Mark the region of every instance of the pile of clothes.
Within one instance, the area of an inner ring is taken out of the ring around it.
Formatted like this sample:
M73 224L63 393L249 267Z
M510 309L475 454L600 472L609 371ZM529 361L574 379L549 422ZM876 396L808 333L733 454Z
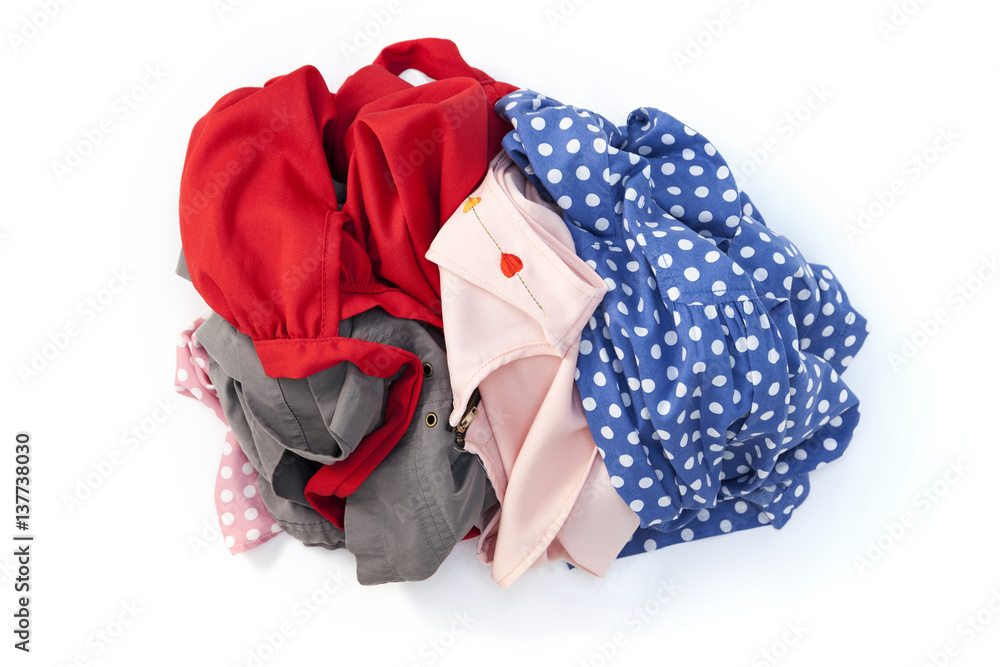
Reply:
M433 574L460 540L475 538L479 557L502 587L530 568L559 560L601 577L618 557L763 525L781 528L809 493L808 473L842 456L859 421L858 400L841 377L867 335L867 325L829 268L808 262L792 242L768 226L713 145L695 130L656 108L637 108L620 127L596 113L494 79L467 64L450 40L422 39L391 45L332 92L313 66L223 96L193 128L181 180L179 274L189 279L213 313L181 334L176 389L209 405L228 426L215 497L226 545L238 554L284 531L307 545L351 551L361 584L425 579ZM415 86L398 75L413 68L432 80Z

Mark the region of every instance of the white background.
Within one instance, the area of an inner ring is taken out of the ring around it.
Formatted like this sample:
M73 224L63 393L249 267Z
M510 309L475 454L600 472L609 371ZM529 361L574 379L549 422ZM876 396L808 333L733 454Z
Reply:
M251 665L262 650L266 665L634 665L995 665L1000 649L1000 573L993 473L997 466L997 280L994 267L1000 232L986 201L996 192L998 4L907 0L893 27L891 0L821 3L786 0L630 3L619 0L484 3L402 0L385 27L370 23L371 43L351 43L388 1L322 2L65 2L47 19L38 1L7 0L2 11L0 279L4 292L0 487L13 487L15 432L32 433L32 654L13 650L13 491L0 492L0 573L0 662L4 665ZM662 108L707 135L733 165L752 173L744 185L772 227L792 238L811 261L831 265L874 331L845 377L862 400L862 422L845 457L814 474L811 497L781 532L768 528L685 544L618 562L604 581L558 567L532 571L506 591L498 588L465 542L428 582L363 588L356 583L351 554L305 548L286 535L234 558L218 538L212 497L224 428L202 404L173 395L176 335L206 308L192 287L172 273L179 248L178 185L190 127L220 96L312 63L333 88L391 42L423 36L450 37L470 63L496 77L621 121L642 104ZM107 117L114 127L77 168L59 178L52 167ZM122 434L153 416L157 400L170 401L172 412L134 452L121 445ZM166 74L125 119L113 111L116 99L142 83L147 66ZM117 449L124 458L86 499L69 509L64 500ZM71 323L80 329L36 375L23 377L19 369ZM77 307L106 288L117 269L131 278L101 313L85 318ZM856 227L859 207L873 209L897 179L900 193L865 229ZM261 647L284 626L292 631L277 651ZM796 110L805 121L791 134L781 120ZM935 163L915 171L911 158L926 151ZM300 600L313 595L323 602L306 614ZM949 127L954 140L933 143ZM109 645L97 631L119 634ZM131 620L122 605L140 609Z

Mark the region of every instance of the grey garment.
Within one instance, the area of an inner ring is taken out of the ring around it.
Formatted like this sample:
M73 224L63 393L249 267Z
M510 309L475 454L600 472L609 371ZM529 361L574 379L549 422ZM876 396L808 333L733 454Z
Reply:
M346 458L364 437L381 425L388 380L365 375L354 364L345 362L303 379L271 378L265 374L250 337L240 332L219 315L212 315L197 330L196 336L215 363L209 369L210 376L217 389L222 379L212 375L222 373L236 381L226 388L247 418L251 439L245 443L237 436L251 463L270 484L277 497L307 504L303 492L307 482L320 467ZM351 320L345 320L340 327L340 335L351 335ZM219 388L224 410L229 414Z
M487 489L492 490L478 457L455 449L455 435L448 427L448 416L452 410L453 396L442 335L412 321L395 319L383 314L381 323L366 333L369 340L393 345L414 353L423 364L424 380L415 415L399 443L347 500L345 515L346 546L357 557L357 577L361 584L422 580L430 577L480 517L487 503L492 504L494 497L487 499Z
M357 577L361 584L422 580L433 574L455 546L496 500L478 457L456 450L454 433L449 430L447 420L452 408L452 395L442 334L419 322L392 317L377 308L341 322L340 334L408 350L424 364L424 377L415 415L401 440L346 502L343 532L310 507L303 496L306 483L321 465L346 457L365 435L382 425L388 386L392 380L367 376L348 361L303 379L269 378L263 372L251 339L214 314L195 333L212 359L208 371L237 440L260 475L258 479L262 501L282 528L306 544L334 548L345 546L357 557Z
M300 490L297 500L290 500L276 495L269 480L264 477L254 438L255 429L251 426L242 396L242 388L239 382L225 373L215 359L210 357L208 372L232 431L238 442L260 475L258 479L258 490L262 502L267 510L283 530L308 546L320 546L330 549L344 548L344 532L326 519L309 505ZM310 478L306 474L305 482Z
M186 262L186 260L182 249L179 255L179 258L175 269L175 273L179 276L191 282L191 279Z
M307 546L317 546L329 549L339 549L345 546L345 532L326 519L311 507L280 498L274 495L269 485L258 482L258 488L261 499L269 513L275 518L281 529Z

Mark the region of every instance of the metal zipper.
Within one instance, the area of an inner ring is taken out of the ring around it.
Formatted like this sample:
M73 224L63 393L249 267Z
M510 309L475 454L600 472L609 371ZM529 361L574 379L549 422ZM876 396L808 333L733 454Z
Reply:
M473 392L469 400L464 414L458 425L451 430L455 431L456 446L455 447L458 451L465 452L464 444L466 431L473 421L478 413L479 404L481 399L478 386Z

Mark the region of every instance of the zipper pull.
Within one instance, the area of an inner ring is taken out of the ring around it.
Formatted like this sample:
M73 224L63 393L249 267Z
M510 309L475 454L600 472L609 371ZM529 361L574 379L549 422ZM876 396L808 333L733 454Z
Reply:
M474 420L478 413L479 404L481 399L480 393L477 387L470 397L464 414L458 425L453 429L456 433L456 448L458 451L465 452L464 444L465 440L465 434L468 428Z

